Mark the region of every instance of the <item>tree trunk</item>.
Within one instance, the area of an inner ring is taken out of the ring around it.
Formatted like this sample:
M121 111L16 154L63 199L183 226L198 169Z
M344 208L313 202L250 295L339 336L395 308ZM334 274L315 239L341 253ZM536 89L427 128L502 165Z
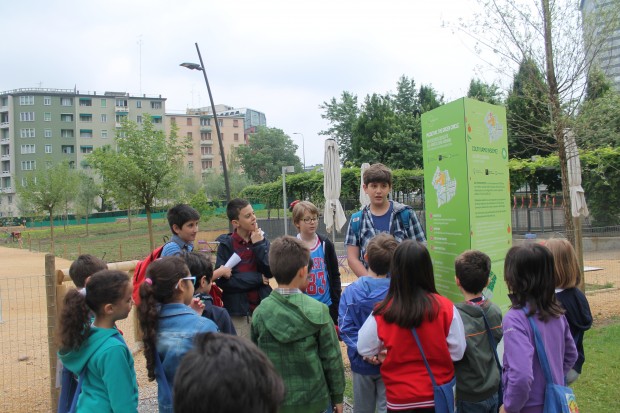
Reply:
M149 239L151 251L155 249L154 238L152 224L151 209L150 205L145 205L145 209L147 217L147 223L149 235Z
M49 210L50 230L51 244L50 248L50 252L51 254L55 254L54 243L54 229L53 214L53 210Z
M129 205L127 210L127 214L128 230L131 231L132 229L131 212L131 205Z

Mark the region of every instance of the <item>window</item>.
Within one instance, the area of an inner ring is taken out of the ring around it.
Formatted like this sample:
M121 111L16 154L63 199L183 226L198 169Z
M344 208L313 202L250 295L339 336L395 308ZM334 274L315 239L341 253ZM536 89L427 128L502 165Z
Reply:
M138 124L142 124L143 123L143 119L141 115L137 115L136 120Z
M89 146L91 145L87 146L80 146L80 152L83 154L87 154L92 153L93 149L93 146Z
M234 141L239 141L239 135L238 133L234 133Z
M210 126L210 118L201 118L200 121L200 125L203 126Z
M211 132L201 132L201 140L203 141L207 140L211 141L212 139L212 137Z
M117 114L115 117L117 123L121 123L122 121L123 120L127 118L127 115L123 115Z
M201 163L202 169L204 170L213 168L213 165L211 160L202 160Z
M188 126L192 126L192 118L187 118L186 121L186 125Z
M35 136L35 129L33 128L25 128L20 130L20 134L21 138L34 138Z
M92 106L92 100L89 98L80 98L79 101L81 107L88 107Z
M128 105L127 100L125 99L116 99L116 106L119 107L127 107Z
M85 122L89 123L92 122L92 114L80 114L80 122Z
M142 108L142 101L138 100L137 102L136 100L136 108Z
M61 129L61 137L66 138L73 138L74 136L74 130L72 129Z
M73 99L71 98L62 98L60 99L61 103L61 106L72 106L73 104Z
M21 106L34 105L34 96L20 96L20 104Z
M220 127L223 127L223 119L218 119L218 123Z
M106 130L102 130L101 133L101 138L108 138L108 131Z
M189 170L193 170L194 165L193 162L194 161L188 161L188 168Z
M153 117L152 120L153 124L162 124L162 118L160 117Z
M45 147L45 153L48 154L52 153L52 145L50 144L46 144Z
M103 123L107 123L107 114L101 114L101 122Z
M9 195L8 198L8 204L12 204L12 195Z
M210 146L205 146L201 147L201 154L203 155L207 155L212 154L212 147Z
M49 112L45 112L44 115L44 121L51 121L51 113Z
M26 145L21 145L21 154L32 154L36 153L35 150L35 145L33 144L24 144Z
M191 132L187 132L187 138L192 139L193 137L193 133Z
M107 108L107 99L101 99L101 107L105 108L106 106Z
M35 112L20 112L20 121L26 122L27 121L35 121Z
M238 119L234 119L233 122L233 127L238 127Z
M21 164L21 170L23 171L32 170L36 169L36 161L32 160L28 160L30 161L22 161Z
M151 109L161 109L162 107L162 103L159 101L152 101L150 102L151 106Z
M61 122L73 122L73 114L61 114Z
M45 96L43 100L44 101L44 105L48 106L51 105L52 98L50 97L52 96Z
M61 148L62 153L66 154L70 154L74 153L74 146L72 145L62 145Z
M92 130L81 129L80 132L80 138L92 138L93 136Z
M45 129L44 132L44 137L47 138L52 138L52 130L50 129Z

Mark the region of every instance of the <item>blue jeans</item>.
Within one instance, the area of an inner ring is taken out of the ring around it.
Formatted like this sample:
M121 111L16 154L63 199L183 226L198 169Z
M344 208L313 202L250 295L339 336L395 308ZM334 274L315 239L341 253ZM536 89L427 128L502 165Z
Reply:
M485 400L478 402L469 402L461 400L456 400L456 413L497 413L499 407L498 404L498 395L496 392L494 395Z

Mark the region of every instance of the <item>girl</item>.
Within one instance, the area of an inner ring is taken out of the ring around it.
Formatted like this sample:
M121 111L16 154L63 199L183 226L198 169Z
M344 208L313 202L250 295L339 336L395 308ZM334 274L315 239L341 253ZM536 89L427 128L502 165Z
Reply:
M60 350L58 355L64 366L78 376L85 370L81 391L77 403L77 411L118 412L137 412L138 402L138 390L132 354L116 327L114 322L127 318L133 304L132 295L133 287L126 273L118 271L104 270L92 275L87 282L86 287L81 290L70 290L65 297L60 319ZM92 314L95 315L91 326Z
M466 346L463 323L457 310L450 300L438 294L435 287L433 267L429 253L423 244L413 240L405 240L396 248L390 270L391 277L389 289L386 298L380 302L359 331L357 348L360 355L374 359L378 356L385 356L380 370L386 390L388 412L412 412L419 413L434 412L434 400L431 380L411 330L415 327L432 372L438 385L442 385L451 381L455 374L453 362L462 359Z
M532 317L542 337L554 382L558 384L564 384L564 377L577 360L577 352L563 310L554 297L554 261L551 252L544 246L533 243L511 248L507 253L504 268L504 276L512 304L503 320L504 331L503 382L503 405L499 412L513 413L517 412L530 413L542 413L546 382L535 349L534 336L528 317Z
M295 201L292 205L293 222L299 232L297 236L310 251L313 265L309 277L309 284L305 292L310 296L325 304L329 307L331 317L335 325L338 326L338 310L341 294L341 282L337 256L332 242L325 236L316 233L318 225L318 208L309 201Z
M555 268L555 295L565 310L565 316L568 322L572 336L574 340L578 355L577 361L568 373L566 378L567 384L576 381L581 373L585 359L583 343L584 332L590 328L593 321L588 301L583 293L578 287L580 283L581 275L578 259L571 243L565 239L549 239L545 245L551 252L554 258Z
M195 310L189 307L193 300L195 276L191 276L183 258L176 256L169 256L154 261L149 265L145 280L140 287L140 303L138 307L138 315L143 335L144 350L149 380L157 379L159 412L172 412L172 401L170 396L176 370L184 354L191 349L195 334L205 332L217 332L217 328L213 321L198 315Z

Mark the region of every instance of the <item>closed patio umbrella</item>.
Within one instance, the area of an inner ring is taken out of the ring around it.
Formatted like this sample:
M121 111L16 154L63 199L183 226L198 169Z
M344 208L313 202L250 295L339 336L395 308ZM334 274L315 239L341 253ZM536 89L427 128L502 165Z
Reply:
M325 141L324 172L324 194L325 198L324 221L327 231L332 233L334 240L336 230L340 231L346 222L346 216L339 200L341 189L341 173L338 146L335 140L330 138Z
M589 213L586 203L584 190L581 185L582 183L582 178L580 161L578 149L573 133L570 130L565 133L565 141L567 160L569 186L571 206L571 212L573 217L579 217L580 215L587 217Z
M370 163L364 163L361 165L360 176L360 193L359 197L360 205L360 209L364 209L362 208L370 204L370 198L363 188L363 176L365 171L370 167Z

